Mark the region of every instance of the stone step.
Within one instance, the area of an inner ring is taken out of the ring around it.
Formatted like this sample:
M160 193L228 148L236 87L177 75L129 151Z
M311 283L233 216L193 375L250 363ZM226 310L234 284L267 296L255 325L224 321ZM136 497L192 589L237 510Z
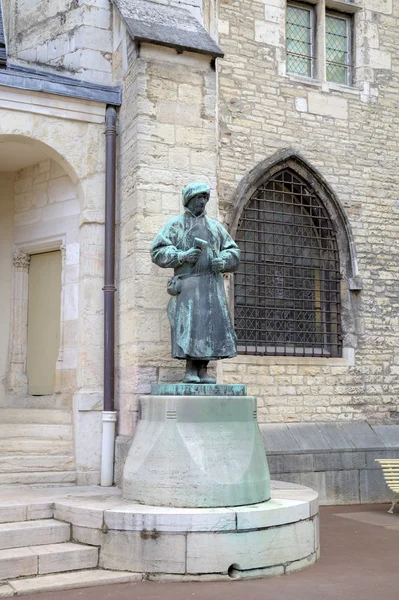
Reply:
M70 525L53 519L5 523L0 524L0 550L25 547L34 545L55 544L65 542L70 540Z
M29 548L14 548L12 549L0 550L0 582L8 579L37 574L37 556Z
M36 575L95 568L98 564L98 548L69 542L64 543L52 544L0 550L0 580L6 580L25 576Z
M75 467L75 461L73 456L66 456L60 455L56 456L38 455L0 455L0 473L19 473L48 471L52 472L63 471L73 471Z
M53 439L58 440L72 440L72 426L63 424L15 424L11 427L7 424L0 423L0 439L19 438Z
M22 498L15 501L7 503L7 500L1 501L0 506L0 524L5 523L38 520L54 518L54 503L51 501L40 500L39 502L31 501L24 502ZM26 491L23 495L26 499Z
M61 573L53 575L45 575L36 577L13 580L9 580L2 595L6 596L30 594L40 592L61 590L104 585L109 584L123 583L143 580L143 574L137 573L96 569L93 570L79 571L67 573Z
M0 408L21 409L45 409L52 410L56 409L67 410L72 410L72 405L71 398L67 396L67 397L61 394L55 394L43 396L23 396L19 397L11 394L2 398Z
M97 567L98 563L99 553L98 547L83 545L69 542L61 544L52 544L41 546L33 546L29 548L38 556L38 574L47 574L68 571L78 570Z
M50 455L65 455L70 454L73 447L73 443L72 440L56 440L52 439L46 440L23 438L10 438L6 440L0 439L0 454L13 454L22 455L29 454L37 455L41 454Z
M17 424L72 424L72 412L65 410L55 410L35 408L0 408L0 423L4 424L8 423Z
M54 485L61 486L75 484L76 482L76 471L73 470L69 471L50 472L46 471L39 472L37 471L17 473L0 473L0 486L28 485L33 485L37 487L39 485L53 486Z

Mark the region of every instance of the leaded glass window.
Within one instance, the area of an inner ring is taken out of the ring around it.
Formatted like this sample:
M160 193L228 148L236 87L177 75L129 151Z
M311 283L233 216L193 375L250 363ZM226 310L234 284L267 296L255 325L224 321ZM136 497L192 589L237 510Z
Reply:
M345 84L350 84L351 59L350 19L347 15L326 14L326 69L327 81Z
M313 54L314 20L312 7L293 5L287 5L286 24L287 54L287 72L304 76L311 77L313 73Z
M242 253L240 267L235 276L235 323L239 353L265 355L323 356L341 356L340 304L340 274L338 250L335 234L328 214L323 204L305 181L291 169L285 168L273 176L255 191L243 213L238 225L236 239Z

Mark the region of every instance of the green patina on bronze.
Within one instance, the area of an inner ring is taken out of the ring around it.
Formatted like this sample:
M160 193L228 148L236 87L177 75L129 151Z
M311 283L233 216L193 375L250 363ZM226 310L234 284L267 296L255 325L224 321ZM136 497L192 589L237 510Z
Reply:
M154 263L163 268L174 268L174 277L168 282L168 291L171 296L168 308L168 315L171 327L172 357L187 360L185 383L211 384L216 382L207 373L207 365L209 361L232 357L236 355L236 337L228 306L222 273L233 272L239 267L240 252L235 242L219 222L208 217L205 212L205 206L209 198L209 185L201 183L193 183L183 189L183 204L186 209L184 214L172 218L162 228L151 245L151 256Z
M161 384L152 384L151 389L151 395L176 396L246 396L247 392L246 385L240 384L195 384L173 383L165 383Z

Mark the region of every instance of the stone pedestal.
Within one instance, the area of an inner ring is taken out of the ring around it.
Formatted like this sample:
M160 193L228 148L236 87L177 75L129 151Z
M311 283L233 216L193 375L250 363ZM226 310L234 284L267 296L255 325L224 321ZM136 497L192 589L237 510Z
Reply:
M124 499L142 504L161 506L186 507L223 507L249 505L270 500L270 477L262 439L256 416L256 398L247 396L245 386L234 386L166 384L153 387L153 394L140 398L141 416L124 468L122 491Z

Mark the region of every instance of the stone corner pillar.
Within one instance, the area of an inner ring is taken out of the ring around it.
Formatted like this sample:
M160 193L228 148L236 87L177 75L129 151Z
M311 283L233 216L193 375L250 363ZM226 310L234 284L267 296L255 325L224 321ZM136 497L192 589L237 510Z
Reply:
M28 277L30 261L30 255L19 251L13 255L13 277L12 300L9 354L9 366L7 378L7 391L11 393L20 394L26 394L28 384L26 370L27 346L28 304Z
M100 485L101 460L102 426L103 394L98 390L78 390L73 397L73 411L75 438L75 448L77 479L77 485Z

